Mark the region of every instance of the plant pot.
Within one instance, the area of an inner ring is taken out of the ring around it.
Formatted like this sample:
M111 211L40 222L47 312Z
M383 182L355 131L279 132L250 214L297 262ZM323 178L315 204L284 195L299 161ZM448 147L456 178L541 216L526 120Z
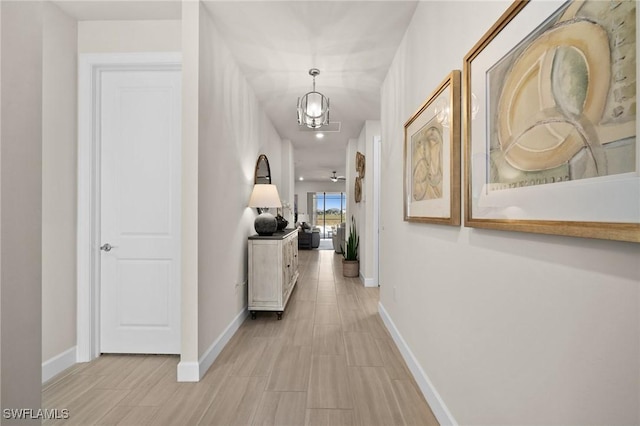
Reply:
M342 261L343 267L343 276L346 277L358 277L359 275L359 261L357 260L347 260L343 259Z

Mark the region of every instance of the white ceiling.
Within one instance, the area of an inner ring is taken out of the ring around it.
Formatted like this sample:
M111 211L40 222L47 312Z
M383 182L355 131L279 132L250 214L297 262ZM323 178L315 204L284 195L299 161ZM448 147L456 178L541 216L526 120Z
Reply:
M339 176L346 173L346 146L350 138L357 138L366 120L380 120L380 88L396 51L417 6L417 1L299 1L224 1L210 0L204 2L215 24L281 137L292 141L295 151L296 179L302 176L308 181L327 180L334 169ZM180 19L180 1L130 0L64 0L55 2L69 14L79 20L152 19ZM317 139L313 131L301 131L296 121L296 99L312 89L312 80L307 71L314 66L322 72L316 79L316 89L331 99L331 122L340 122L341 132L326 132L323 139Z
M216 25L282 138L291 140L295 150L296 179L302 176L307 180L327 180L334 169L340 175L345 175L346 147L349 139L358 137L365 120L380 120L380 88L397 49L417 5L415 1L270 1L255 2L234 1L206 1L206 5ZM307 71L314 66L322 72L316 79L316 89L330 98L331 107L330 120L341 124L341 132L327 132L322 140L317 139L314 132L300 130L296 120L296 100L312 89L312 80Z
M102 20L150 20L181 19L181 4L179 0L53 0L53 2L69 15L79 21Z

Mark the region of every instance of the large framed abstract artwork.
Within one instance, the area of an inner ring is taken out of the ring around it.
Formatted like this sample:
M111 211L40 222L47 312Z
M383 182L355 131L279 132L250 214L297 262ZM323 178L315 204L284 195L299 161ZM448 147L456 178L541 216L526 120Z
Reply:
M465 57L463 73L463 130L465 143L465 226L473 227L640 242L640 151L637 146L636 48L636 1L516 1L511 6Z
M404 221L424 222L458 226L460 222L460 126L461 74L459 70L454 70L447 76L415 114L404 125Z

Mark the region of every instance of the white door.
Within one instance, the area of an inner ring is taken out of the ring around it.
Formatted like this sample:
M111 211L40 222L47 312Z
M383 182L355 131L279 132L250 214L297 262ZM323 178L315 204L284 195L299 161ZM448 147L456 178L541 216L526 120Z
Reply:
M100 281L100 352L105 353L133 353L180 354L180 194L181 76L178 70L149 71L145 70L110 70L102 73L99 97L100 177L100 229L101 252Z

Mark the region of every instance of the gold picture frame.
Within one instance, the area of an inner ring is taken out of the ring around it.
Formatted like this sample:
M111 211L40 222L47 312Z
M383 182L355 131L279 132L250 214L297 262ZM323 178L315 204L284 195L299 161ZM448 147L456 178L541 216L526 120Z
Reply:
M635 2L621 1L611 8L608 3L589 0L560 3L515 1L467 54L463 66L463 128L465 143L465 201L464 226L469 227L636 242L640 242L640 157L636 141L636 35Z
M461 71L453 70L440 84L429 97L404 125L404 157L403 161L404 201L404 221L441 224L455 226L460 226L460 151Z

